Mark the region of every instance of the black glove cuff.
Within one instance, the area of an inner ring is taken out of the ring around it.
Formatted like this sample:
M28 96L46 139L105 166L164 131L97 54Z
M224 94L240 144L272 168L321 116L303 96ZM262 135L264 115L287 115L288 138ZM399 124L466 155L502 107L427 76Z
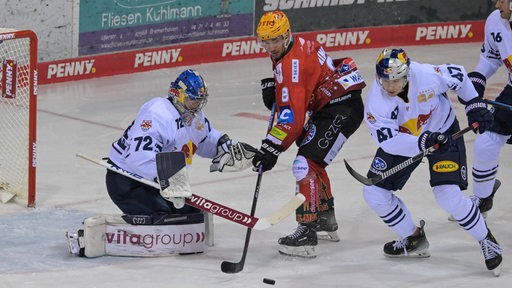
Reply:
M261 149L265 150L265 152L267 152L277 157L278 156L282 153L284 149L280 146L267 139L264 139L262 142Z
M478 110L483 109L487 109L487 105L481 98L477 97L475 98L474 98L468 102L465 109L466 113L474 109Z
M229 136L227 134L223 134L225 135L222 135L219 139L217 143L217 146L220 146L230 140Z
M420 151L424 151L429 148L427 147L426 146L427 139L431 133L430 131L426 131L420 135L418 141L418 146Z

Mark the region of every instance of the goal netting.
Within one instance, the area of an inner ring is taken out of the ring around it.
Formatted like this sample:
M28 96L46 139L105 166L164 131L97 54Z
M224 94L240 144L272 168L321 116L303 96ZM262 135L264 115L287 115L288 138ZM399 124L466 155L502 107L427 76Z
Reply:
M36 141L36 106L37 84L37 38L34 32L29 30L16 30L4 28L0 28L0 202L6 202L12 199L29 207L35 207L35 201Z

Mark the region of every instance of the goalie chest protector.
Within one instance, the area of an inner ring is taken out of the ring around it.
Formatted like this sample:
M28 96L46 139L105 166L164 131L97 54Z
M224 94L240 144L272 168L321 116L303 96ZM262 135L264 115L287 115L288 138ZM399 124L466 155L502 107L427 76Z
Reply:
M158 217L139 215L97 215L84 219L84 253L86 257L97 257L106 255L115 256L125 256L148 257L168 256L180 254L187 254L204 252L206 239L205 231L204 214L200 213L193 214L165 215Z

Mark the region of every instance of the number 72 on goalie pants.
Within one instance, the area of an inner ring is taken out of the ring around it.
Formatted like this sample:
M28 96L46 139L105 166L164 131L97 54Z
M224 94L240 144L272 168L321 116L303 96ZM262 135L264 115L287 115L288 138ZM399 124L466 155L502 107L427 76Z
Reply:
M185 200L186 204L236 223L255 230L264 230L269 228L280 222L289 215L295 211L298 207L304 203L305 199L304 195L298 193L290 200L278 210L271 215L263 218L252 216L232 208L223 205L196 194L193 194ZM141 176L122 169L103 160L93 158L77 152L76 156L96 164L104 167L109 170L120 174L160 190L160 186L158 183L145 179Z

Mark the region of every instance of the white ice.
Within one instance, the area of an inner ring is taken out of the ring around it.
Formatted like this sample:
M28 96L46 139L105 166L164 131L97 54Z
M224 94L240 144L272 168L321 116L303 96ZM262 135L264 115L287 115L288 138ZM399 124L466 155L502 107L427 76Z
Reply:
M322 243L317 247L318 258L310 260L291 259L277 253L277 239L293 230L296 225L293 215L270 230L253 231L244 270L237 274L225 274L219 269L222 261L240 261L246 229L220 218L215 218L215 245L200 255L154 258L102 257L91 259L74 257L68 254L64 234L82 227L81 220L93 214L121 214L107 195L104 180L105 169L75 157L77 151L96 157L106 156L112 143L131 122L141 104L153 97L166 95L168 85L186 66L143 73L40 86L38 108L37 208L29 209L10 203L0 205L0 287L71 287L75 288L106 287L267 287L262 278L274 278L276 287L506 287L512 280L511 256L512 240L510 229L512 197L509 193L512 152L509 145L502 150L499 177L503 184L495 198L495 204L486 221L504 250L503 274L496 279L486 268L478 243L454 223L447 221L447 215L436 203L428 185L426 164L420 165L403 191L396 192L408 205L416 222L424 218L432 256L426 259L389 260L382 255L383 243L398 238L370 209L362 198L362 186L348 174L342 162L345 157L359 173L366 174L376 147L364 123L350 139L328 170L334 194L341 241L337 243ZM266 131L268 112L261 102L259 79L272 76L270 62L267 58L250 60L199 65L193 67L201 72L209 85L210 97L205 110L213 125L233 138L258 146ZM196 157L189 173L193 192L213 200L249 213L256 181L256 173L249 171L238 173L209 173L209 160ZM256 211L256 216L265 216L273 212L294 194L295 185L290 166L296 151L295 146L282 155L273 171L264 174ZM479 56L480 43L404 47L414 61L436 64L451 63L463 64L468 71L472 70ZM350 56L355 59L368 85L373 80L375 60L381 48L330 53L334 57ZM501 68L498 74L488 81L487 97L496 97L507 81L505 68ZM466 137L469 164L472 164L473 132ZM462 126L467 123L462 106L453 98ZM242 113L253 113L262 117L251 118Z

